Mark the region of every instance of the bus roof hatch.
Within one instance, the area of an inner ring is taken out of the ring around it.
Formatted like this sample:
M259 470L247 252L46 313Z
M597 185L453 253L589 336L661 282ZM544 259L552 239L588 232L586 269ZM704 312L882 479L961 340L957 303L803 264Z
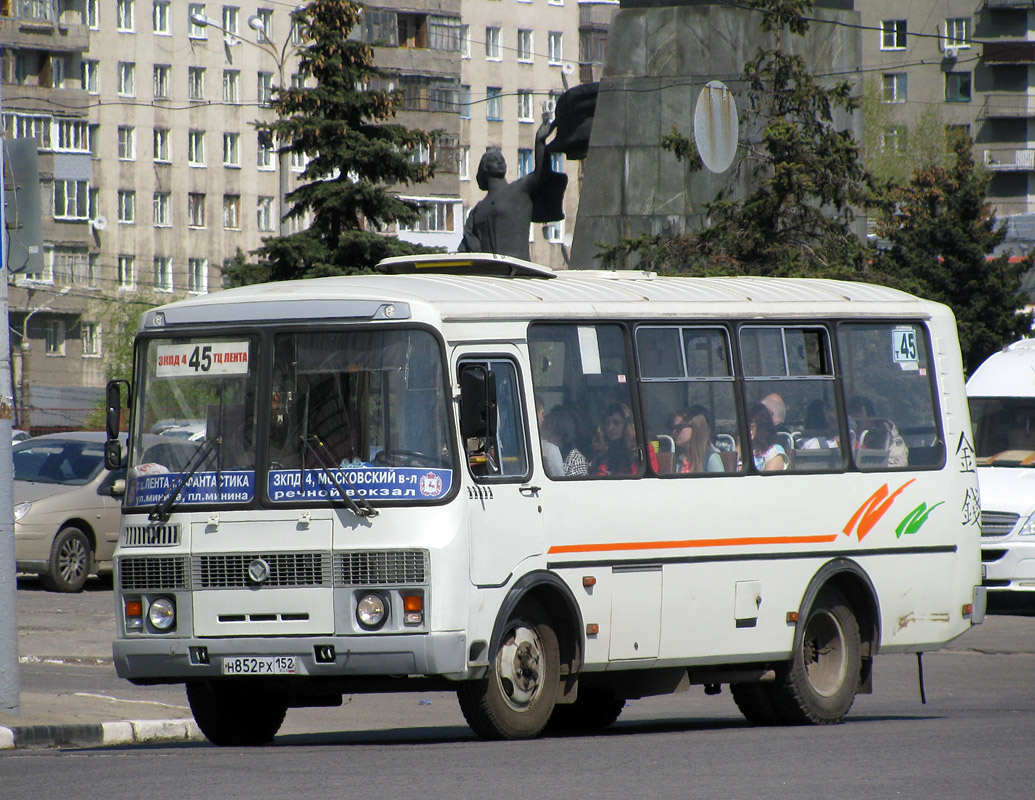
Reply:
M537 278L555 278L557 273L551 268L513 257L493 254L473 253L451 253L392 257L381 260L376 266L379 271L389 274L445 274L479 276Z

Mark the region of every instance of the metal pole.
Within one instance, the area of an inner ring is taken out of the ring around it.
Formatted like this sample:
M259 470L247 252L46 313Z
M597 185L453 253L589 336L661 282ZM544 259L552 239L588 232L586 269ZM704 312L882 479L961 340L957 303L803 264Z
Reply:
M289 189L289 154L282 150L279 154L279 191L278 210L280 217L279 234L282 238L290 233L288 222L285 218L288 209L286 199ZM284 58L279 58L273 53L278 68L279 80L279 89L284 90Z
M11 421L13 400L10 349L8 301L8 240L3 204L0 200L0 312L4 324L0 325L0 711L19 715L20 709L17 626L17 588L15 564L15 545L13 511L13 466L11 448ZM0 139L0 165L4 158L3 143ZM3 178L0 170L0 197L3 196Z

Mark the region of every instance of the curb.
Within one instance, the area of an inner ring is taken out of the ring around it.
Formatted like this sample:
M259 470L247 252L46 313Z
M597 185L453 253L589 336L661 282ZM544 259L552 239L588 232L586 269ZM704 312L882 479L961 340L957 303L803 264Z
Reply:
M193 719L171 719L167 720L125 720L112 722L85 724L40 725L11 727L0 727L0 750L28 747L93 746L108 746L166 742L206 741Z

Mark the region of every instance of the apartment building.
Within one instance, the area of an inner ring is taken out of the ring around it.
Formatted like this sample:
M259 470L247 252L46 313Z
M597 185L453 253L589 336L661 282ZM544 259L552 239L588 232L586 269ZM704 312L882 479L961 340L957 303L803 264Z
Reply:
M977 161L991 171L990 199L1001 217L1035 213L1035 0L917 0L905 5L887 0L855 3L863 22L861 75L878 82L882 100L896 109L883 134L885 147L904 148L911 133L918 135L917 126L939 120L943 125L963 128L974 138Z

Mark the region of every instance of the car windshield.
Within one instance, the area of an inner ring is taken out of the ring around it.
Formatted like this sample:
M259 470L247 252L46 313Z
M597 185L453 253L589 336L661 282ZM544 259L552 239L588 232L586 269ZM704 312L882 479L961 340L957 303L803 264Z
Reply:
M1035 398L1013 397L982 397L969 399L975 442L975 453L978 465L1002 467L1035 467Z
M103 466L103 443L67 439L47 439L22 443L13 447L14 480L65 485L84 485L97 476Z

